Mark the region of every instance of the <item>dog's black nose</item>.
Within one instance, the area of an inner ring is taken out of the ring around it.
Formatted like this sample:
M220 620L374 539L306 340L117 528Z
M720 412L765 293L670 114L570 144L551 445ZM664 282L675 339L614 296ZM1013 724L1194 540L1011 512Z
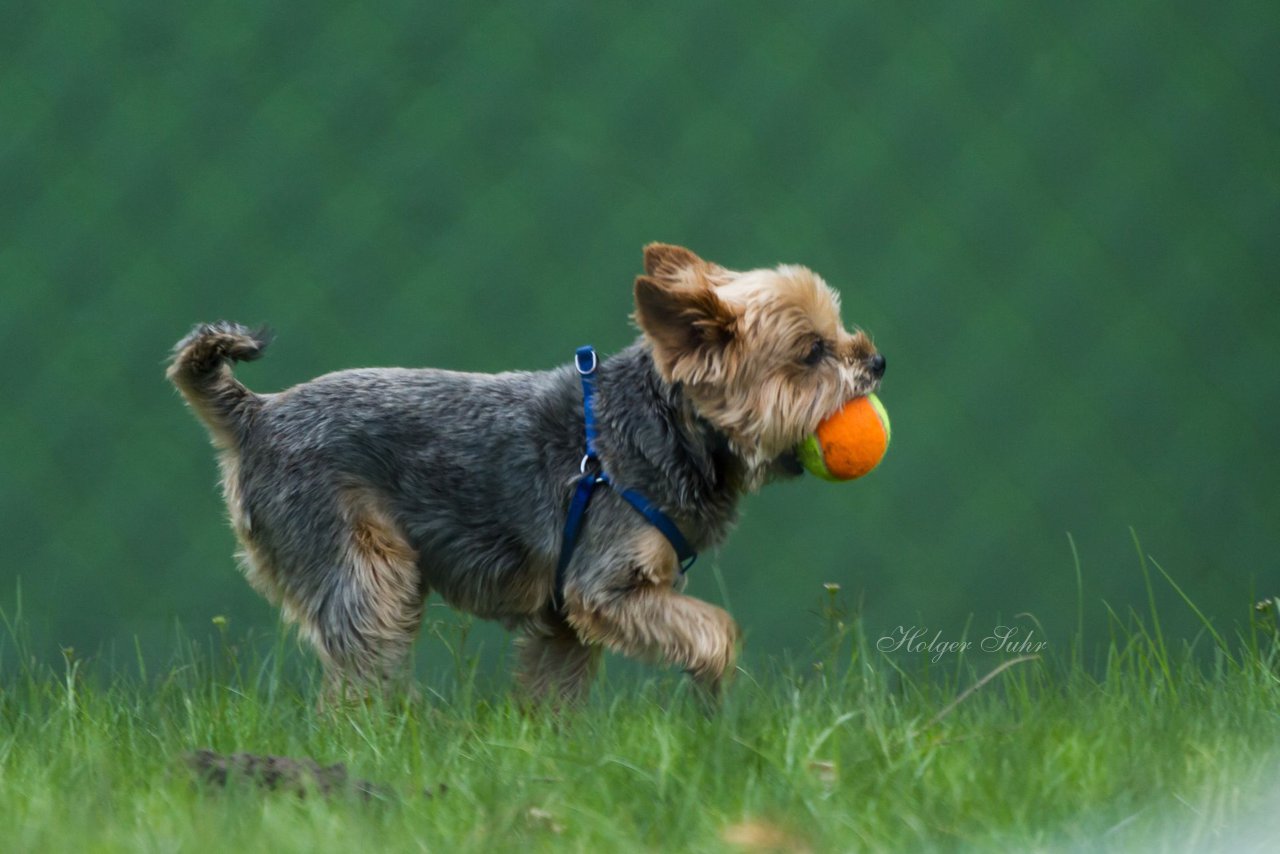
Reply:
M876 353L868 359L867 363L869 372L876 378L883 376L886 368L886 361L884 356L880 353Z

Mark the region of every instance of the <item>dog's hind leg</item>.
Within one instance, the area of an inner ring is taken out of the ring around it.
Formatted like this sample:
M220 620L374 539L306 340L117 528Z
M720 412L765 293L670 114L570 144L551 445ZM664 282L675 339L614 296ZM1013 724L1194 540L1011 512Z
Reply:
M345 695L349 687L360 693L369 688L386 690L408 675L405 666L420 627L427 589L417 565L417 553L372 491L352 488L342 495L346 544L337 566L328 579L322 596L305 623L326 666L329 694Z

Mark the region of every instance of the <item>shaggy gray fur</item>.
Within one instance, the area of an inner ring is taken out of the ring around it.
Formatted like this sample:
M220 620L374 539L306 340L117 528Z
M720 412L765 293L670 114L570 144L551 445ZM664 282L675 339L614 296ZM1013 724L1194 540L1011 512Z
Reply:
M273 567L279 595L312 633L328 661L360 667L380 638L369 637L366 595L342 570L350 535L342 491L361 486L380 496L417 555L418 600L434 590L456 608L549 638L567 628L550 603L564 519L585 445L580 379L570 363L551 371L480 374L428 369L357 369L329 374L276 394L254 394L231 376L228 362L259 356L267 340L259 333L226 323L199 326L178 345L170 375L229 453L227 500L240 503L241 533L258 559ZM601 463L619 485L635 487L669 514L699 551L720 542L733 522L742 487L742 468L725 441L656 371L649 345L643 339L600 363L596 398ZM624 591L635 583L636 568L612 551L648 522L610 489L601 488L592 500L584 531L567 573L566 591ZM409 622L421 616L406 604Z

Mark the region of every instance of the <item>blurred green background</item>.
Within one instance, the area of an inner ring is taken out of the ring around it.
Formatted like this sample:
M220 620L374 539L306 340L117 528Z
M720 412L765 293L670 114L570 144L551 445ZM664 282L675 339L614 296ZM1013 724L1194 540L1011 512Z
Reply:
M240 369L250 387L271 391L344 366L425 365L483 371L554 366L587 340L608 352L631 341L630 292L645 241L680 242L732 268L805 262L843 292L846 321L870 330L890 363L882 396L895 420L894 449L868 480L838 487L807 478L752 496L737 534L693 572L692 593L731 604L756 655L806 649L826 581L863 609L871 634L918 623L952 638L1031 611L1056 643L1075 628L1076 585L1067 531L1082 554L1087 621L1099 638L1104 599L1119 612L1146 602L1129 526L1206 612L1226 621L1243 616L1253 595L1280 593L1280 378L1280 97L1280 6L1274 3L640 4L18 3L0 13L0 358L3 374L0 606L12 614L17 596L46 649L165 648L176 620L205 633L217 613L241 630L276 620L236 572L206 436L161 376L168 347L199 319L271 323L279 336L266 361ZM1156 594L1178 631L1194 628L1170 592Z

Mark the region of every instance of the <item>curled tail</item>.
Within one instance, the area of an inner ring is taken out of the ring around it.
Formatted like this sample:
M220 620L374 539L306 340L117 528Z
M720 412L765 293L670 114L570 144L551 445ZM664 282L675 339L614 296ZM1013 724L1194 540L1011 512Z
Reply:
M251 361L260 357L271 339L266 329L252 330L238 324L220 322L213 324L199 324L175 346L173 357L166 374L212 433L215 443L225 448L234 447L247 418L261 407L262 399L244 386L232 375L231 364L240 361Z

